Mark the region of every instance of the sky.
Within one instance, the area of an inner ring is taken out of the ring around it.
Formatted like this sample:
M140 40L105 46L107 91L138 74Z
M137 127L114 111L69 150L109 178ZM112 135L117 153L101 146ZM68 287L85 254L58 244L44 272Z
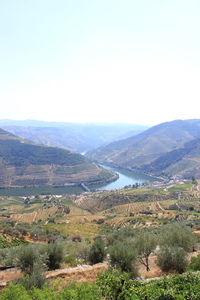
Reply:
M73 0L0 0L0 119L32 119L50 121L75 122L120 122L151 125L176 119L187 119L200 118L198 109L200 101L200 0Z

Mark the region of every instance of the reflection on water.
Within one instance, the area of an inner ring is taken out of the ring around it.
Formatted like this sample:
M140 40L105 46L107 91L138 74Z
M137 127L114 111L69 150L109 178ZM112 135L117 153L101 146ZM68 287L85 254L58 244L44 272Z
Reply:
M141 184L147 182L153 181L156 179L141 173L135 172L118 168L109 167L104 165L100 165L103 167L108 170L110 170L118 174L119 176L119 178L115 181L104 185L96 189L99 190L104 190L119 189L125 187L123 186L132 185L136 183L137 183Z

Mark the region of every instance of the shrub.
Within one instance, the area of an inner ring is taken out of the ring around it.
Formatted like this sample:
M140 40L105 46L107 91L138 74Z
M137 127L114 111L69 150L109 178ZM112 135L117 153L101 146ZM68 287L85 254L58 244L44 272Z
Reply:
M78 256L82 261L86 263L89 262L90 248L89 246L85 244L86 245L83 245L79 251Z
M21 247L21 248L18 255L18 265L21 270L27 273L31 273L33 269L34 264L38 259L38 253L36 247L32 246L33 245L29 245L25 247Z
M11 284L2 292L4 293L0 294L2 300L32 300L32 298L25 289L23 285L19 284Z
M189 266L190 269L196 271L200 270L200 255L196 256L198 257L193 257L191 260L191 262Z
M69 255L64 258L64 263L69 264L69 265L75 267L73 266L77 266L78 262L76 256L74 255Z
M34 263L33 268L30 274L28 274L23 278L20 281L22 284L26 289L30 289L34 287L37 288L41 289L44 285L46 281L46 279L43 273L44 273L45 269L40 263Z
M62 263L64 256L63 248L62 244L55 242L56 243L52 243L48 244L47 249L47 265L49 270L53 270L59 268L61 263Z
M133 247L129 244L125 245L125 244L121 242L116 242L112 247L111 246L109 251L110 257L110 262L112 266L119 269L123 272L127 272L131 273L134 278L138 276L136 268L134 265L135 260L136 262L137 255Z
M71 299L78 300L103 300L101 293L99 289L96 285L87 283L82 283L77 285L77 284L69 286L62 291L59 296L60 296L59 299L62 300L73 300Z
M188 265L188 261L186 257L187 255L183 248L177 247L175 247L163 246L160 250L157 258L158 264L162 270L166 272L171 271L175 271L179 273L183 273L186 269Z
M129 274L120 272L119 270L109 270L105 272L101 274L100 274L97 280L97 284L99 287L101 291L103 297L106 297L103 299L129 299L129 298L126 298L122 296L127 289L128 291L128 287L130 287L132 282L130 281ZM135 298L131 298L130 299L134 299Z
M90 249L89 254L89 261L93 264L94 264L98 263L103 262L104 259L106 255L104 242L103 241L103 240L99 238L97 239L96 239Z

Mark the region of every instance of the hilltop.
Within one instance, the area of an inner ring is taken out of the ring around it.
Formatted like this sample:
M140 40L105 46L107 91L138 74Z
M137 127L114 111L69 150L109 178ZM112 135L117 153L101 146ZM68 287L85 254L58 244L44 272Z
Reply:
M109 172L89 161L83 156L60 148L38 145L18 137L0 128L0 186L4 187L42 186L68 185L84 183L90 184L91 183L97 183L112 180L114 176L113 173Z
M184 148L186 143L200 138L200 120L175 120L175 121L163 123L153 127L137 135L118 141L97 149L88 153L87 156L91 159L102 163L106 163L125 168L134 169L138 169L147 172L154 173L154 169L156 172L156 164L160 161L155 161L165 156L165 154L178 149ZM173 176L179 173L179 169L175 170L174 168ZM167 159L170 155L169 156L162 159ZM173 152L171 155L176 155Z

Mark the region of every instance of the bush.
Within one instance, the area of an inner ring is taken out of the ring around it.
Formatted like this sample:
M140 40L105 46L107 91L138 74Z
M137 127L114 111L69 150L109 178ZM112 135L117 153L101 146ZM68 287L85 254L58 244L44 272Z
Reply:
M187 253L182 248L178 247L173 247L165 246L160 249L157 259L158 263L158 264L162 270L166 272L171 271L175 271L179 273L183 273L186 269L188 265L188 261L186 257L187 255Z
M103 262L104 259L106 255L104 242L103 241L103 240L99 238L97 239L96 239L90 249L89 254L89 261L93 264L94 264L98 263Z
M200 270L200 255L196 256L198 257L193 257L191 260L191 262L189 266L189 270L190 269L194 271L196 271Z
M52 243L48 244L47 249L47 265L49 270L53 270L59 268L64 258L63 246L60 244L56 242L54 243Z
M90 248L89 246L85 244L85 245L82 246L78 253L78 258L84 262L87 263L89 262Z
M74 267L78 265L78 263L77 259L75 255L69 255L64 258L64 263L69 264L69 265Z
M36 247L32 246L33 245L29 245L25 247L21 247L21 248L18 255L18 267L23 271L27 273L31 273L33 269L34 264L35 264L38 259L39 256Z
M33 266L32 272L20 280L20 282L26 289L30 289L34 287L37 288L41 289L44 285L46 281L46 279L43 273L44 273L45 269L40 263L35 263Z
M129 286L130 287L132 282L129 277L128 273L123 273L118 270L109 270L105 272L101 274L100 274L97 280L97 284L99 287L101 291L103 297L105 297L104 299L131 299L136 299L134 298L125 298L123 294L127 291Z
M153 280L149 282L142 283L136 280L131 280L127 273L122 273L116 270L112 271L108 271L100 275L97 281L97 285L85 283L69 285L62 290L53 288L52 286L45 285L41 290L36 288L27 291L21 284L11 284L6 288L0 292L0 299L4 300L73 300L117 300L182 300L186 299L191 300L199 300L200 290L200 279L199 275L192 274L176 275L165 277L159 280Z
M69 286L62 291L59 296L61 296L57 299L64 300L73 300L71 299L78 300L103 300L101 293L99 289L96 285L87 283L82 283L77 285L77 284Z
M126 245L124 243L118 242L111 247L110 248L109 252L110 256L110 261L112 266L119 269L123 272L128 272L132 274L132 277L136 278L138 274L137 273L136 267L134 265L135 260L136 262L137 255L133 248L130 244Z
M10 284L3 292L0 296L2 300L32 300L32 298L25 289L23 285L19 284Z
M34 288L34 287L30 290L26 290L22 284L14 284L16 285L10 284L1 294L0 290L0 299L3 300L73 300L103 300L100 290L95 284L82 283L80 284L75 284L68 286L59 292L54 290L54 289L47 285L44 286L43 289Z

